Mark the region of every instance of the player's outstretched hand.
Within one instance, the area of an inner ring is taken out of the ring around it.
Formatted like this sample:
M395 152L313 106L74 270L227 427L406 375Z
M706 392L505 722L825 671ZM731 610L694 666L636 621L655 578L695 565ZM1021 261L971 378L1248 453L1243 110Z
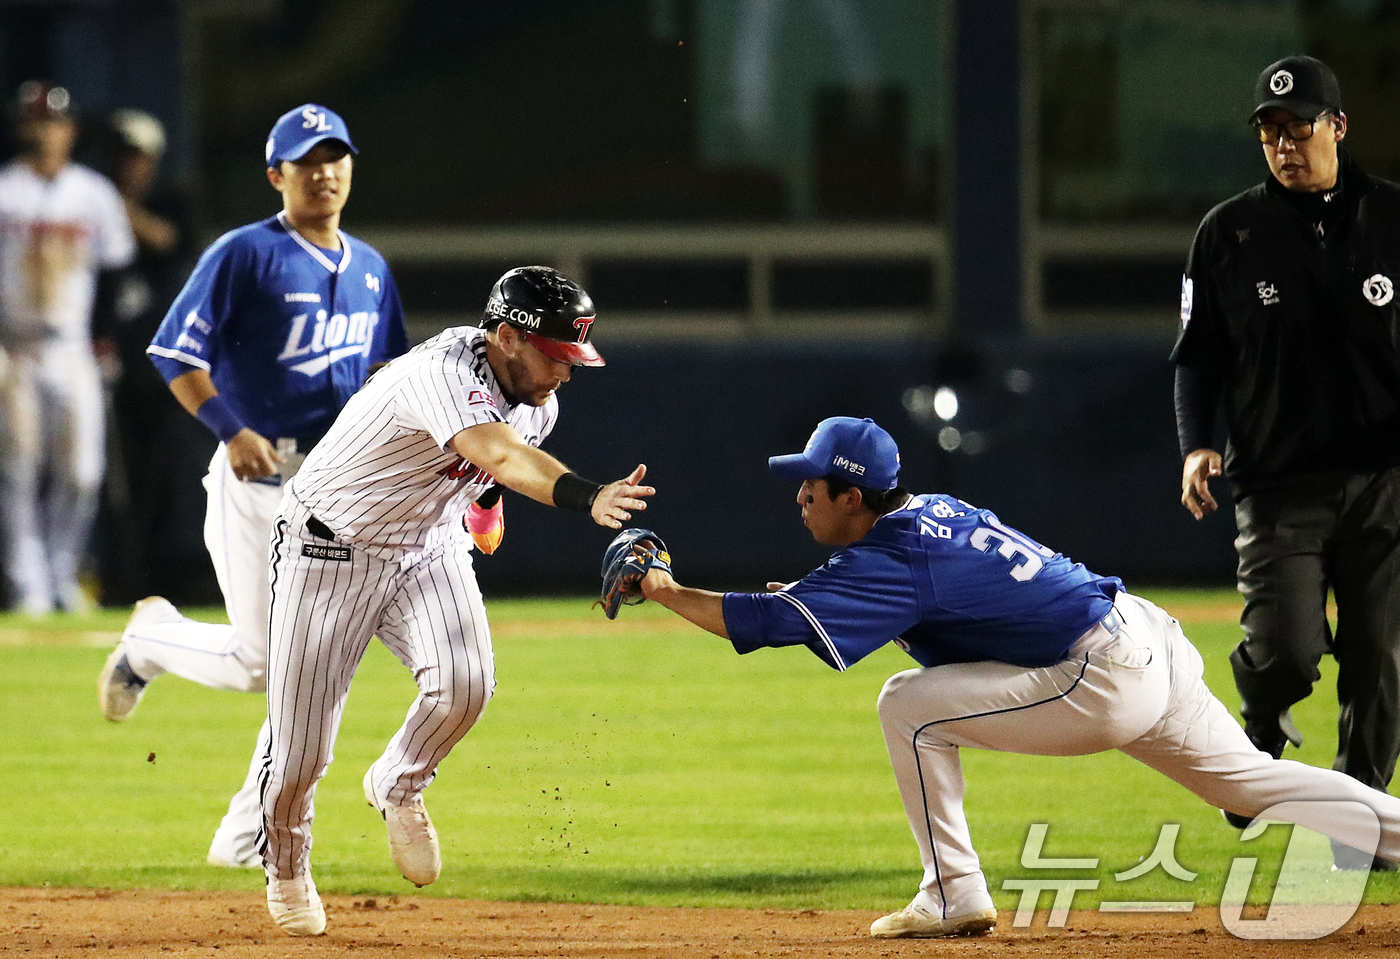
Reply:
M1198 520L1217 510L1218 505L1209 488L1209 478L1221 475L1222 469L1222 459L1219 453L1210 449L1198 449L1187 455L1183 466L1181 503Z
M226 447L230 467L239 480L246 481L262 478L277 473L285 460L267 439L250 428L245 427L227 442Z
M614 529L621 529L624 523L631 519L633 511L646 510L646 503L641 497L653 496L655 491L653 487L639 485L646 474L646 466L640 463L627 478L605 485L598 493L590 510L591 516L598 525Z

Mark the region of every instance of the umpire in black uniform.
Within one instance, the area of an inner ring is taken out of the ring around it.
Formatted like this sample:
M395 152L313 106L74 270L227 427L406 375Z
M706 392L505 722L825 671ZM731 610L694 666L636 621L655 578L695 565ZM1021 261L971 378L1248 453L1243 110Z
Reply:
M1339 744L1334 767L1375 788L1387 789L1400 751L1400 304L1400 185L1367 176L1340 148L1348 127L1335 74L1318 59L1291 56L1266 68L1257 80L1252 121L1271 173L1264 182L1210 210L1197 231L1183 279L1180 334L1173 352L1178 436L1184 460L1181 503L1198 519L1217 509L1208 481L1224 472L1235 496L1239 589L1244 596L1243 639L1231 656L1247 734L1259 748L1279 758L1288 739L1300 743L1288 715L1289 706L1309 695L1323 654L1331 651L1338 662ZM1389 868L1345 847L1333 847L1340 868ZM1223 458L1213 447L1212 428L1219 411L1228 436ZM1325 615L1329 587L1338 607L1335 635Z

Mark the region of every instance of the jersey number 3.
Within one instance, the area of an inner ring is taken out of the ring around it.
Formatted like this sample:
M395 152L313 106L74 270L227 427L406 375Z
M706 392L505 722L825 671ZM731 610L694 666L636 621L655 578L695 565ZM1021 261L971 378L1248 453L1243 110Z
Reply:
M979 526L969 537L969 544L985 553L995 552L1013 563L1010 574L1013 579L1019 582L1029 581L1039 573L1044 565L1043 559L1054 556L1054 552L1017 532L1000 524L994 524L993 528Z

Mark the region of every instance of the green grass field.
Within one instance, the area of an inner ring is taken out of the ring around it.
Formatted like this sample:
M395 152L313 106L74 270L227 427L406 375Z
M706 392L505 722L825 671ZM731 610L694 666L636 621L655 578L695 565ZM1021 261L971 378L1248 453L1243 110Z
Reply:
M626 610L615 624L581 600L491 602L499 686L483 720L445 762L426 796L443 841L443 879L419 894L494 899L799 908L887 908L905 903L916 888L920 869L885 754L873 704L884 679L912 662L891 646L839 676L803 650L768 650L738 658L728 645L651 606ZM156 682L129 723L107 724L97 712L93 680L127 616L125 610L41 622L0 616L0 726L7 739L0 766L8 786L0 800L0 884L252 890L263 884L260 872L216 870L202 864L212 830L244 774L265 698L211 691L170 676ZM1231 858L1244 854L1277 864L1287 837L1279 827L1245 845L1210 806L1117 752L1066 760L966 751L964 755L969 820L999 907L1014 909L1019 893L1001 891L1002 880L1056 875L1099 878L1099 889L1075 896L1076 908L1119 899L1217 902ZM321 891L377 895L412 891L388 858L382 823L360 796L360 778L401 720L415 689L402 665L375 643L356 677L331 770L318 791L313 862ZM1150 594L1179 617L1206 658L1209 683L1233 709L1236 701L1226 656L1237 638L1235 594L1223 592ZM1317 694L1293 712L1308 741L1296 758L1327 766L1335 743L1334 673L1327 672ZM1150 854L1164 823L1181 824L1175 860L1199 876L1187 883L1158 869L1130 882L1113 878ZM1042 856L1099 859L1098 869L1047 873L1020 865L1022 846L1033 823L1050 824ZM1400 901L1400 877L1372 876L1367 901Z

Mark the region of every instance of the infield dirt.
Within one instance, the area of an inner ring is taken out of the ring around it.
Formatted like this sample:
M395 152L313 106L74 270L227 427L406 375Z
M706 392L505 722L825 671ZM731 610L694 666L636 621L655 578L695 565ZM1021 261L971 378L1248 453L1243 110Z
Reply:
M600 905L485 902L421 897L326 897L329 935L310 939L289 938L271 923L261 897L253 894L119 890L0 888L0 954L70 959L99 956L126 959L161 957L218 957L222 959L343 956L412 959L455 957L581 957L585 959L694 959L923 956L1040 959L1044 957L1202 959L1254 957L1261 959L1379 956L1400 949L1400 905L1366 906L1340 931L1318 941L1242 941L1224 931L1214 910L1174 915L1108 915L1095 912L1071 913L1066 928L1044 929L1045 912L1027 929L1011 929L1012 913L1003 913L999 927L987 937L950 940L873 940L866 932L875 912L644 908Z

